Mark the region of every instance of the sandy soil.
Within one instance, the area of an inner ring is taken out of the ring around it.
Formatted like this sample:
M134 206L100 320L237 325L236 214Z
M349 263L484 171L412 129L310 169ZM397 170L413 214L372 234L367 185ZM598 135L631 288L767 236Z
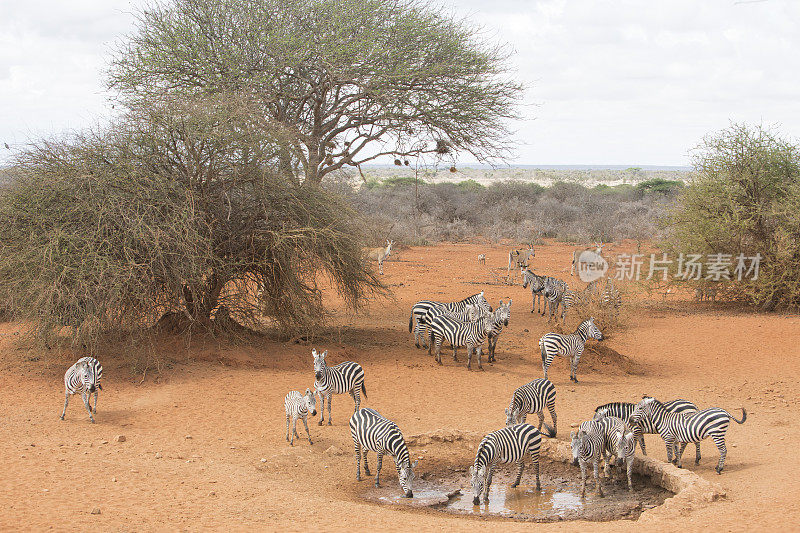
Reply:
M415 511L378 505L362 499L372 481L355 482L351 439L346 425L354 405L348 395L334 398L332 426L311 425L313 447L301 438L292 448L284 439L283 398L287 391L313 386L311 346L271 342L235 349L197 340L189 350L179 343L163 345L162 357L176 361L158 375L149 371L146 380L109 354L98 354L106 369L95 425L90 424L78 398L72 400L65 422L58 419L63 403L62 375L74 355L30 352L19 345L20 323L0 324L0 386L5 390L0 409L3 436L0 453L0 529L243 530L444 530L475 529L628 531L637 527L636 522L532 524L458 517L434 511ZM613 400L633 401L644 393L667 399L685 397L702 406L749 409L747 422L728 429L728 461L721 477L714 472L716 449L709 440L702 444L704 460L697 468L690 459L684 465L725 488L728 498L659 524L661 530L752 530L770 527L795 528L800 515L797 446L799 435L800 319L797 315L756 314L723 305L697 304L674 296L634 304L626 329L603 342L636 363L636 374L603 360L582 362L579 384L569 383L566 361L557 359L549 373L558 390L559 438L568 438L570 424L587 419L596 405ZM520 286L485 285L506 261L504 247L456 244L400 250L384 265L385 279L394 292L394 299L374 302L360 318L338 312L329 338L315 339L314 347L329 350L330 363L355 359L365 368L368 399L363 402L395 420L407 435L449 428L485 433L503 426L503 410L515 388L542 374L537 339L550 328L545 319L529 313L531 293ZM456 299L483 289L494 306L500 298L514 297L511 325L498 344L498 362L472 373L446 355L440 368L425 352L415 349L407 329L410 306L419 298ZM539 246L533 263L537 271L569 277L570 246ZM463 457L411 449L423 457L417 474ZM665 459L665 450L658 436L647 436L649 454ZM392 461L386 462L382 479L387 486L397 485ZM476 255L488 253L487 266L477 264ZM333 445L344 454L325 453Z

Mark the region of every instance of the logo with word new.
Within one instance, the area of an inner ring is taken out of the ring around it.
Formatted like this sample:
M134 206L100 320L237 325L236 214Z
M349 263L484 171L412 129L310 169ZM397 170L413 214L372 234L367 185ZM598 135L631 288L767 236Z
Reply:
M608 269L608 263L602 256L591 250L585 250L579 254L577 265L578 275L581 280L588 283L595 281L605 276Z

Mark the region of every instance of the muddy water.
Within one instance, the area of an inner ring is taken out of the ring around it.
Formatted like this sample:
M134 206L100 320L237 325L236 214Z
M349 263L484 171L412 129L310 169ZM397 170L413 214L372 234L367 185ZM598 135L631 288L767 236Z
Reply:
M578 511L585 505L579 493L545 487L538 491L534 487L520 486L513 488L509 486L491 486L488 503L482 501L478 506L473 505L473 496L471 492L452 497L446 506L451 509L478 515L492 514L504 516L523 515L546 515L552 513L563 513L567 511Z

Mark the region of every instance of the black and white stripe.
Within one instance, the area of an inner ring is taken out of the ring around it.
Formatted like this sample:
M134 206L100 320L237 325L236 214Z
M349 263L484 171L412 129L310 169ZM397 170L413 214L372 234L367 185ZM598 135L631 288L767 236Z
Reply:
M310 411L312 416L316 416L316 399L314 394L311 390L307 388L305 394L295 391L291 391L286 395L285 400L286 428L286 438L293 447L293 440L296 435L299 438L296 427L298 418L302 420L308 436L309 444L313 444L311 439L307 421L308 415ZM293 428L290 441L290 418L293 424Z
M596 414L596 420L601 424L604 441L605 474L607 478L611 479L611 465L610 456L614 456L616 466L621 467L625 465L628 489L632 491L632 472L635 450L635 436L632 428L620 418L608 415L608 410L600 409Z
M545 299L545 308L543 315L549 310L549 319L551 319L558 314L558 309L563 303L564 294L569 290L566 282L550 277L546 277L543 295Z
M459 301L450 303L427 300L423 300L418 302L413 306L409 321L409 332L414 332L415 346L419 348L420 344L419 340L422 338L423 346L427 341L428 332L426 330L427 325L431 317L443 312L456 313L456 314L465 312L468 305L472 304L478 306L481 312L492 312L491 308L482 291L480 293L472 295Z
M664 440L667 450L668 460L681 467L681 457L687 443L692 442L697 443L710 436L720 452L720 456L716 470L719 475L723 469L727 451L725 443L725 435L731 419L742 425L746 419L746 411L742 407L742 419L738 420L722 408L708 408L691 414L677 413L670 413L661 402L651 397L645 397L636 407L630 418L632 424L641 424L648 419L656 428ZM678 452L678 444L682 444Z
M548 375L548 370L555 356L570 357L570 379L577 383L577 367L588 337L603 341L603 335L593 322L595 318L591 317L580 324L574 333L566 335L555 333L546 333L539 342L545 379Z
M474 493L473 503L479 506L481 494L487 503L495 465L499 463L516 463L518 467L517 476L511 486L515 487L519 485L524 467L524 459L527 454L532 458L536 480L536 489L541 490L539 467L539 458L541 442L541 433L533 426L529 424L517 424L490 433L484 437L479 446L474 463L470 470L471 482Z
M509 406L505 411L507 426L526 422L526 415L536 413L539 418L538 430L541 431L543 424L549 437L555 438L557 430L557 417L555 407L556 390L552 382L544 378L538 378L516 389ZM552 428L544 422L544 412L545 407L549 410L553 423Z
M82 357L66 371L64 378L65 390L65 401L63 410L60 419L64 420L69 398L73 394L81 393L84 404L89 414L91 422L94 423L93 413L96 413L98 397L98 391L103 389L100 383L103 369L101 365L97 359L93 357ZM93 393L95 400L93 410L90 404L90 397Z
M454 351L454 360L456 360L456 348L464 345L467 349L468 361L467 368L471 368L472 355L474 351L478 361L478 366L482 371L482 364L481 359L483 342L487 335L494 331L498 323L508 324L502 309L498 310L473 322L460 321L443 314L433 316L428 324L430 328L430 337L429 354L435 348L436 361L441 365L441 345L444 338L452 344Z
M538 312L541 312L545 282L546 276L540 276L525 268L524 267L521 271L523 281L522 284L524 289L530 286L532 294L532 304L531 313L535 312L538 303Z
M599 473L599 465L604 456L605 446L605 430L602 419L582 422L577 432L571 432L571 447L574 466L579 466L581 471L581 495L585 498L586 488L586 479L587 475L586 468L590 461L593 466L596 492L601 498L603 494Z
M496 312L497 320L494 321L492 331L487 335L488 355L487 362L492 363L496 361L495 352L498 339L502 331L503 327L509 323L511 316L511 306L514 299L509 299L509 301L504 305L501 299L500 304Z
M604 409L608 416L613 416L627 422L635 409L636 404L628 402L612 402L598 406L595 410L595 414ZM641 448L643 455L647 455L643 434L656 434L658 431L649 419L643 419L641 423L633 426L635 437ZM692 413L698 410L696 406L690 401L682 399L678 399L662 403L668 411L674 413ZM699 463L700 457L700 444L696 442L697 452L697 460Z
M378 488L383 455L391 455L394 459L400 485L406 497L413 497L412 484L414 477L413 470L416 466L418 461L411 463L408 449L402 434L395 423L387 419L371 408L357 409L350 419L350 429L355 448L356 460L356 479L361 480L360 464L362 453L365 475L370 475L367 460L367 452L372 451L377 453L377 467L375 485Z
M622 304L621 292L614 285L613 279L609 279L607 282L605 287L601 296L601 305L604 307L613 309L614 314L617 314Z
M360 408L360 395L362 391L366 399L367 394L364 382L364 371L360 365L351 361L346 361L332 367L328 366L325 360L326 351L319 355L315 349L311 351L314 358L315 382L315 388L320 397L321 403L319 426L323 424L326 398L328 403L328 425L332 425L331 412L332 394L341 394L349 392L355 402L355 411Z

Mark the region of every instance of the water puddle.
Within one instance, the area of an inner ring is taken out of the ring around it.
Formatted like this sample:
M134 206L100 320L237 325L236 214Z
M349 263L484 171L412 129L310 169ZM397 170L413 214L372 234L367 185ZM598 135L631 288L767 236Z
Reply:
M478 515L494 514L503 516L526 515L533 516L557 513L563 514L569 511L576 511L582 508L584 503L579 494L568 491L545 487L538 491L534 487L520 486L513 488L509 486L497 486L493 485L490 490L488 503L482 501L478 506L473 505L473 494L470 492L452 497L446 506L451 509Z

